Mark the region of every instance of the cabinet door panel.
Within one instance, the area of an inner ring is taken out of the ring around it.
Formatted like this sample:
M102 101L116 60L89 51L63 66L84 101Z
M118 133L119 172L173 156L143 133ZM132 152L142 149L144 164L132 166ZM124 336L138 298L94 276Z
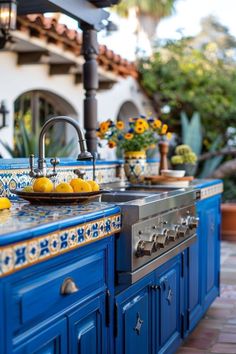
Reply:
M117 331L115 340L115 354L150 354L154 353L153 336L153 322L152 293L151 286L154 282L154 275L153 273L146 277L145 277L121 293L116 298L117 319L116 323Z
M178 310L179 300L178 296L179 286L178 282L176 269L173 269L160 279L161 293L160 301L161 321L161 346L178 330L178 319L177 317L180 310Z
M219 292L219 278L220 256L220 202L220 198L221 197L218 196L207 199L202 207L203 211L202 215L203 217L203 225L204 229L201 229L202 233L203 267L202 272L203 290L202 288L203 304L203 309L205 312L212 302L217 296Z
M181 256L179 255L167 263L157 271L157 282L159 285L159 289L156 293L155 299L156 306L155 310L156 320L156 330L155 328L157 344L156 353L163 353L168 354L173 353L178 347L181 341L181 334L180 330L181 326L181 308L180 303L181 279L180 269L181 265Z
M202 299L201 294L202 290L201 281L201 277L202 261L200 261L200 243L201 245L200 232L198 234L198 238L196 242L189 248L188 253L189 264L188 285L188 327L187 329L191 331L195 326L200 319L202 315ZM200 231L200 227L199 230Z
M149 326L148 311L149 313L148 304L148 294L147 292L142 295L135 297L127 307L125 310L124 320L125 322L125 326L124 330L125 334L125 354L149 354L149 336L151 332Z
M69 341L70 354L103 354L107 353L107 349L106 340L107 339L105 321L105 316L104 295L101 295L90 302L81 307L71 315L69 317L69 323L70 343Z
M48 324L44 327L44 329L39 331L34 334L30 335L22 344L18 345L16 349L12 352L15 354L64 354L68 352L67 343L67 324L66 319L61 319L63 320L58 321L52 325Z

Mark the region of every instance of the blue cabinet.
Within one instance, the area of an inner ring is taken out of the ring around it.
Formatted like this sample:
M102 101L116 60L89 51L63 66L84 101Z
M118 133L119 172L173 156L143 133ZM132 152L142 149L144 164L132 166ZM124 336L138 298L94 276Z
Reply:
M154 353L153 348L153 322L152 299L152 287L154 283L154 275L151 274L121 293L116 298L116 306L115 341L116 347L115 354L149 354Z
M189 247L188 252L188 281L187 290L188 302L188 309L186 314L187 318L187 330L192 330L196 325L202 316L202 288L201 284L202 280L202 272L203 266L201 261L201 257L202 248L200 247L201 243L201 235L199 231L200 227L199 225L198 233L198 237L196 243Z
M183 292L182 274L182 259L180 254L156 271L156 279L157 289L155 292L155 307L154 312L156 317L155 322L156 324L155 329L156 353L165 353L167 354L174 353L181 341L181 300Z
M25 333L25 335L22 339L22 343L18 344L13 352L15 354L63 354L67 353L67 325L66 320L67 319L63 318L54 323L46 322L42 328L34 331L30 331L30 333Z
M199 219L198 236L198 241L189 248L188 259L189 257L189 275L188 280L189 284L188 289L188 328L190 331L195 327L199 320L209 307L214 300L219 294L220 254L220 231L221 217L220 206L221 196L217 195L198 202L197 206Z
M0 284L0 300L1 298L0 309L4 307L4 312L1 312L1 335L4 341L0 343L0 354L74 354L113 354L113 320L112 307L114 300L114 238L110 236L88 246L70 252L12 274L1 279Z
M162 266L148 276L141 280L124 291L116 297L117 315L117 321L116 354L141 354L174 353L181 341L181 307L180 300L183 291L182 287L181 272L181 256L179 255Z
M105 320L105 300L104 293L98 297L87 303L83 306L78 307L76 311L69 315L69 354L99 354L108 353L107 346L107 330Z

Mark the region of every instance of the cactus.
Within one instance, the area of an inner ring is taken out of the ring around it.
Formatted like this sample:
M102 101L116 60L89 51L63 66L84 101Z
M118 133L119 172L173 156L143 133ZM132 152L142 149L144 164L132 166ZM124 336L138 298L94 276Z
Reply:
M173 156L172 155L171 162L174 166L175 165L179 164L183 164L184 162L183 156L177 155Z
M193 151L191 150L190 146L183 144L178 146L177 146L175 150L176 155L184 155L189 153Z

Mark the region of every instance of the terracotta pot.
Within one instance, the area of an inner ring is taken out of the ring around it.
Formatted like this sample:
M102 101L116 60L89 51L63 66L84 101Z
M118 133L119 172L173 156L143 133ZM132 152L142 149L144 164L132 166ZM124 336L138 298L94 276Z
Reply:
M225 240L232 241L236 241L236 203L225 203L221 205L222 217L222 239Z
M124 168L127 179L132 183L141 183L144 179L144 178L146 171L146 153L142 151L129 151L131 152L126 152L124 155L125 159Z

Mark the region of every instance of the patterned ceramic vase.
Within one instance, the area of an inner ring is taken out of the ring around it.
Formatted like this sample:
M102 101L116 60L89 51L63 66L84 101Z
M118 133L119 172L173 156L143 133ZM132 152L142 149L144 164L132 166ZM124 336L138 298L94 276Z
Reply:
M144 179L144 178L146 171L146 153L143 151L131 151L129 152L125 152L124 159L125 157L124 170L127 178L130 183L141 183Z

